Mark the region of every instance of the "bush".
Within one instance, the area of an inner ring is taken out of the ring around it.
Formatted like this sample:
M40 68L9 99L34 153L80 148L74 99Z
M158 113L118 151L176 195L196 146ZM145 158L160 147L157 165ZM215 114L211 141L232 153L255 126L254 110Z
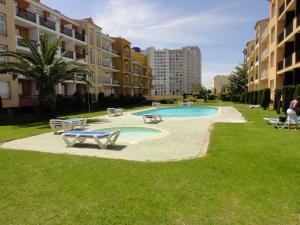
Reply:
M253 93L252 100L252 104L257 105L258 103L258 91L254 91Z
M276 89L275 92L275 97L273 105L273 109L276 110L276 111L279 115L281 112L281 102L282 90L280 89Z
M58 96L57 94L56 103L56 109L55 107L56 112L65 113L69 112L71 110L72 106L72 98L67 96L64 96L59 94Z
M3 107L2 98L0 95L0 111L2 111Z
M208 100L215 100L216 99L216 95L214 94L209 94L208 96Z
M221 93L220 95L220 99L223 101L231 101L231 100L230 96L226 93Z
M258 91L258 104L261 105L262 103L262 98L264 93L264 89L262 89Z
M271 98L270 100L270 97L271 93L270 89L264 89L262 93L261 101L260 105L266 110L269 106Z
M245 91L244 94L243 92L240 98L240 103L245 103L246 98L247 94Z
M246 104L250 104L251 102L251 92L247 92L246 95Z
M286 112L289 107L290 103L293 99L295 92L295 86L290 85L288 86L284 86L282 90L282 110L283 110L285 114Z
M294 95L294 98L296 98L300 96L300 85L299 83L296 87Z
M164 99L160 100L160 103L163 104L174 104L175 102L175 100L171 99Z
M83 103L83 99L80 93L79 92L75 92L72 97L72 109L75 111L80 111L82 110L84 105Z
M196 102L196 98L193 96L189 96L186 100L186 101L195 102Z

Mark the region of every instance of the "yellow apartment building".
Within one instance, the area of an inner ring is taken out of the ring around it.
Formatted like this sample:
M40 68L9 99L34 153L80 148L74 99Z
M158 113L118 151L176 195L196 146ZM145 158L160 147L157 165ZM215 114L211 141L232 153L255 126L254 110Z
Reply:
M248 73L249 82L248 87L249 91L257 90L270 87L273 99L276 88L280 90L283 86L290 85L295 85L300 84L300 0L269 0L269 8L270 18L268 19L259 21L256 25L256 42L254 47L256 60L256 74L258 75L253 78L253 71L249 70ZM248 43L244 51L247 64L251 67L253 58L250 57L249 46L252 48L252 43Z
M248 70L247 69L248 81L248 89L249 91L253 91L258 89L258 78L255 64L256 62L256 54L255 50L256 42L255 40L252 40L247 43L245 48L244 51L244 61L246 62Z
M142 54L140 49L138 48L133 48L132 51L132 59L131 63L132 67L132 72L133 82L134 84L138 84L139 88L137 93L136 91L137 91L135 88L135 94L140 94L144 96L149 96L151 95L152 85L152 70L149 65L149 63L148 56Z

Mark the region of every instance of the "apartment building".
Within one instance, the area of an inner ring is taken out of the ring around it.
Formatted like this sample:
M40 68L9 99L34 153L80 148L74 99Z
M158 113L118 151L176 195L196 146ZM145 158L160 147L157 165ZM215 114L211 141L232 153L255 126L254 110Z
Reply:
M181 95L184 93L193 93L193 84L197 83L201 83L201 53L199 47L186 47L179 49L172 50L166 49L162 49L162 50L151 47L146 49L145 52L149 57L151 67L153 68L153 83L155 95Z
M113 58L119 57L117 52L111 47L114 41L111 37L102 33L102 28L97 25L93 22L92 18L85 18L87 19L77 20L75 21L80 24L80 28L86 32L87 40L86 46L82 50L80 49L78 50L83 52L76 52L76 54L82 54L86 57L87 55L88 57L87 63L91 70L93 71L94 75L91 79L92 86L89 91L92 95L94 101L96 101L99 93L104 93L104 95L108 96L111 94L115 94L115 87L118 87L120 85L113 78L113 73L119 70L114 66L113 62Z
M251 57L252 51L249 51L249 46L253 47L253 43L248 43L244 51L246 58L245 60L250 67L248 71L248 76L249 80L248 87L249 91L258 90L266 88L270 88L272 93L272 99L276 89L280 89L284 86L289 85L295 85L300 84L300 0L269 0L270 6L269 10L270 14L270 18L265 20L259 21L256 25L256 41L253 55L254 54L256 58L255 77L251 67L253 60Z
M118 71L114 72L114 76L119 85L116 89L116 95L127 95L132 96L141 94L147 96L151 95L152 83L152 77L151 68L148 63L148 58L146 55L142 54L139 48L131 48L131 43L127 40L123 38L119 37L113 37L114 42L113 47L119 54L119 58L114 58L113 62L119 69Z
M256 87L254 83L258 80L257 72L255 67L256 59L256 54L255 49L256 41L254 40L250 40L252 41L247 42L246 46L244 50L244 61L247 65L248 71L247 69L248 81L248 91L253 91L257 89L258 89L258 82L256 82Z
M220 94L226 86L227 85L229 84L228 76L224 75L216 75L214 78L213 90L215 94Z

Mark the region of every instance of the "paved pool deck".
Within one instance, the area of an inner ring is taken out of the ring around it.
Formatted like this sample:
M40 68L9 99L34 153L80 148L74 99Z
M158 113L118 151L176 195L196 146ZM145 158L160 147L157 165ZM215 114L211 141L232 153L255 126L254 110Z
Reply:
M7 149L12 149L43 152L47 153L66 154L113 159L129 160L147 162L161 162L183 160L202 157L206 154L210 134L210 130L213 124L218 122L241 123L246 122L242 115L233 107L219 107L217 115L201 117L179 118L165 118L161 123L155 124L144 124L142 117L131 115L136 111L126 112L122 117L107 117L109 116L95 117L100 121L88 125L86 129L91 130L118 127L145 127L158 129L162 131L160 136L155 138L129 143L117 142L115 146L111 146L104 150L98 148L92 140L88 140L86 144L67 147L60 135L55 135L52 133L48 133L4 143L1 147Z

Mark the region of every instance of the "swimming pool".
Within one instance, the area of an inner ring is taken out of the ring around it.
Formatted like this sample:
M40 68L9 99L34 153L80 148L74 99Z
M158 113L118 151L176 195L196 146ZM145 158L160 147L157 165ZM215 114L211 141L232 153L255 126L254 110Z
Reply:
M142 116L146 114L159 114L163 116L164 117L196 117L207 116L216 115L218 111L218 108L212 107L166 107L164 108L160 108L149 110L144 111L135 113L133 113L133 115L138 116Z
M158 137L161 135L161 131L157 129L148 128L140 127L116 127L112 128L107 128L99 130L97 131L105 131L112 132L110 131L120 130L121 132L120 136L118 140L118 141L123 142L136 142L141 141L147 139Z

